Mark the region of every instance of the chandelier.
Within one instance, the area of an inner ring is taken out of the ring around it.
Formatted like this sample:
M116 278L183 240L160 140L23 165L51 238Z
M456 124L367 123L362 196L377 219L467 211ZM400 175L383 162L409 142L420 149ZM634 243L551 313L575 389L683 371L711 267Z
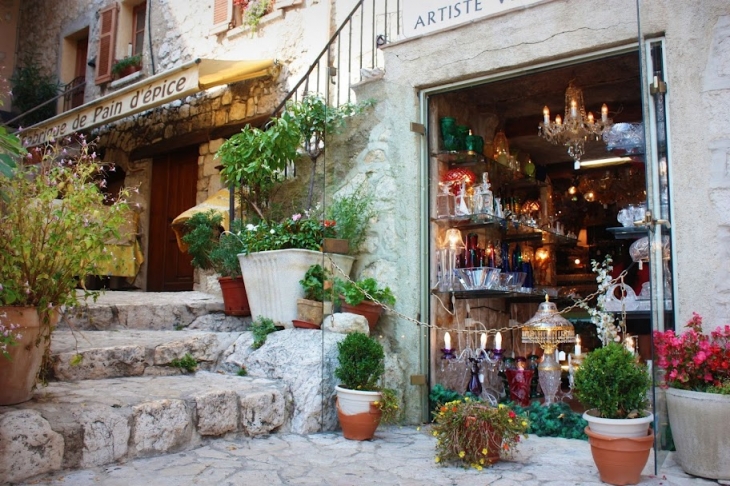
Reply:
M595 120L592 111L586 114L582 90L574 85L571 80L565 94L565 106L564 119L559 115L555 116L555 121L550 121L550 111L546 105L543 110L544 121L539 124L539 135L549 142L555 145L563 145L567 148L568 153L575 162L574 166L576 170L580 168L580 160L585 152L584 145L587 140L600 140L604 133L608 132L613 124L612 119L608 118L608 108L606 104L602 105L600 120Z

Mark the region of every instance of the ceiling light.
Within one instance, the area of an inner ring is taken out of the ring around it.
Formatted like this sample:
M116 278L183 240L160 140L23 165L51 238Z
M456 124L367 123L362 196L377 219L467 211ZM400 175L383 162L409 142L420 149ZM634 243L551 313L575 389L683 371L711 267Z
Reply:
M580 168L592 168L613 165L618 165L633 161L632 157L610 157L608 158L599 159L588 161L584 161L580 162Z
M602 105L600 120L596 120L591 112L586 113L581 89L576 87L571 80L565 94L565 108L564 119L558 114L554 121L550 121L550 111L546 105L543 110L544 121L539 124L539 135L554 145L563 145L567 147L568 153L575 161L574 168L579 170L581 166L581 158L585 152L584 144L586 140L600 140L604 133L608 132L613 124L613 120L608 118L608 108L606 104Z

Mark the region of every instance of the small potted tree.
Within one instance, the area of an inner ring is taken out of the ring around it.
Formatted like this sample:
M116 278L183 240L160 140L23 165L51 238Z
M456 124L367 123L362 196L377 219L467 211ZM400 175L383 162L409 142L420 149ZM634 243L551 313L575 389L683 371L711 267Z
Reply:
M371 332L373 331L384 309L382 305L392 306L397 301L389 287L380 287L375 278L370 277L354 282L350 280L335 279L336 291L342 298L341 307L342 312L354 313L366 317Z
M323 245L325 252L350 254L356 255L366 237L371 218L376 214L372 207L372 196L363 194L362 187L348 195L338 195L333 198L331 203L325 207L325 225L331 223L331 234L325 234Z
M337 400L337 414L345 438L355 440L370 440L381 421L390 422L398 421L399 413L398 399L394 390L381 387L379 383L384 372L384 352L381 344L364 333L354 332L338 343L338 364L334 374L340 381L340 385L336 386Z
M225 314L233 316L246 316L250 315L248 300L237 255L240 251L240 240L228 232L222 232L222 215L213 209L207 212L194 213L184 224L186 232L181 239L192 259L193 266L202 270L213 270L219 275L218 280L223 298ZM235 220L233 229L240 225L240 220Z
M575 374L575 395L587 410L582 417L590 424L585 430L591 445L591 451L602 481L617 485L637 484L653 445L654 433L649 427L653 420L653 414L647 410L648 402L647 393L652 383L645 364L639 362L637 357L620 342L609 342L608 344L587 354Z
M309 267L303 278L299 282L304 292L304 298L297 299L297 316L299 321L303 323L308 323L319 328L322 322L324 314L324 306L326 286L329 284L330 272L319 264L316 264ZM295 327L298 327L295 321Z

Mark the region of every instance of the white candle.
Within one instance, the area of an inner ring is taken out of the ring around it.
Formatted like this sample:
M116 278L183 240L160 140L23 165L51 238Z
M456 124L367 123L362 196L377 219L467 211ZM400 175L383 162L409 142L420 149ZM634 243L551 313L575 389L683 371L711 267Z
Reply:
M601 112L602 121L605 122L607 121L608 113L608 108L606 104L605 103L602 105Z
M573 100L575 99L571 100L571 110L570 108L571 117L576 118L577 116L577 104L575 100Z
M495 349L500 350L498 349L502 349L502 337L501 332L497 332L495 338Z
M555 121L556 125L561 125L562 123L562 119L560 115L557 115Z
M550 123L550 114L549 109L546 105L543 109L544 124L547 125Z
M486 333L482 333L480 337L481 350L482 349L486 349L487 340L487 336Z
M576 336L576 340L574 352L574 355L579 356L581 355L581 351L580 336Z
M451 349L451 337L449 333L450 332L446 332L444 336L444 341L446 351Z
M589 125L594 123L594 116L592 112L590 112L587 115Z
M132 51L133 47L131 43L129 43L128 46L128 52L127 57L132 56Z
M568 354L568 365L571 366L572 366L572 359L570 354Z
M565 361L566 357L566 355L564 351L560 351L559 353L559 357L558 361Z

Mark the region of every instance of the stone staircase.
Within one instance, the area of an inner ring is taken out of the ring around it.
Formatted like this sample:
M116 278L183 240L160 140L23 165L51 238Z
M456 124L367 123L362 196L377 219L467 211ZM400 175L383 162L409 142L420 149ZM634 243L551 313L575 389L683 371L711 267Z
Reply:
M251 333L247 331L250 319L224 316L221 298L198 292L163 293L107 292L95 303L88 302L81 311L65 314L52 338L53 378L46 387L39 387L31 401L18 405L0 408L0 484L18 482L36 475L61 469L98 466L114 462L190 449L213 437L254 436L292 429L293 402L291 384L281 379L269 379L264 369L254 376L239 376L238 372L250 353ZM182 358L195 360L197 371L191 373L178 364Z

